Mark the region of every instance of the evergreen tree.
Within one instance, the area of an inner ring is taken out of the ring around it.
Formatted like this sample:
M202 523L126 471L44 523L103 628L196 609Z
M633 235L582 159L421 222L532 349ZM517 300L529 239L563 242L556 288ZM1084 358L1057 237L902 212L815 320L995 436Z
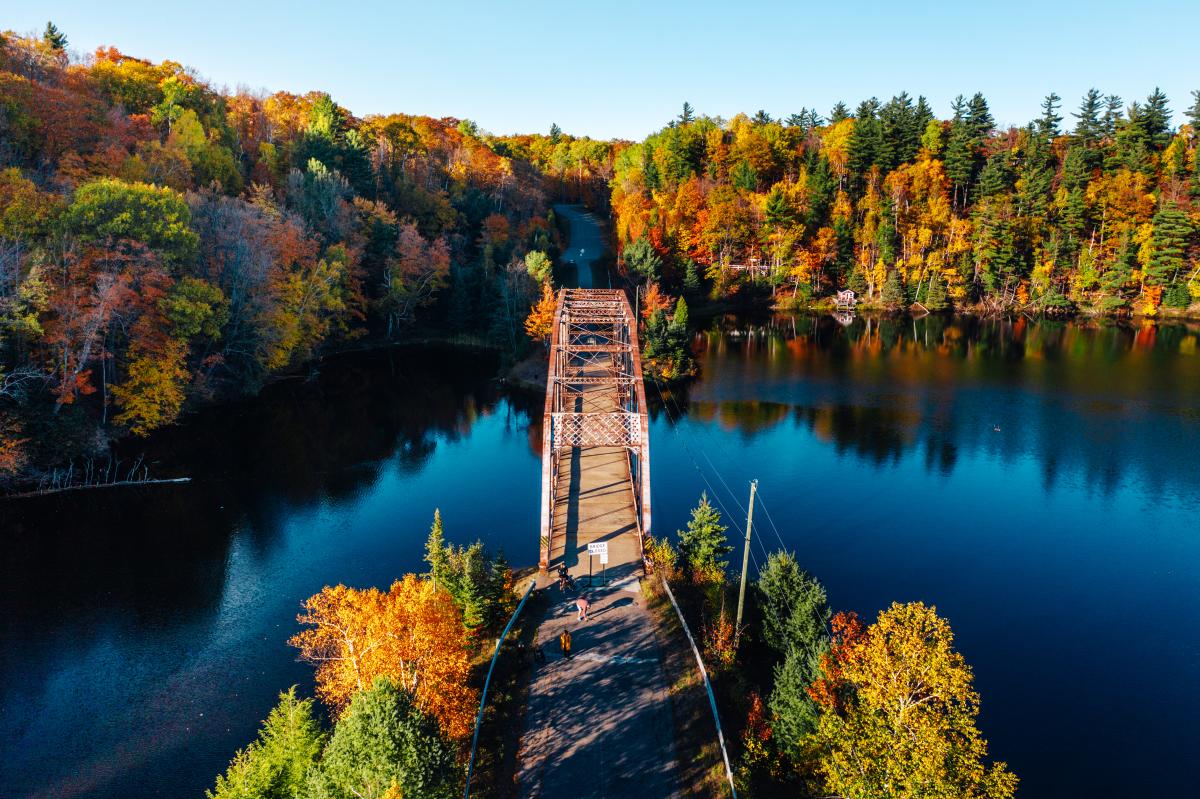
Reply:
M673 315L670 324L670 328L672 332L677 334L686 335L688 330L689 320L689 314L688 307L684 299L681 296L677 301Z
M832 125L850 118L850 113L848 108L843 101L838 101L831 110L829 122Z
M682 107L682 111L679 117L679 122L684 125L689 124L694 121L694 110L690 103L685 101Z
M747 160L740 160L730 172L730 179L734 186L744 191L752 192L757 190L759 180L757 172Z
M1153 218L1153 229L1150 241L1150 255L1145 271L1145 283L1154 286L1169 286L1177 281L1185 265L1185 254L1191 233L1191 227L1187 214L1173 202L1169 202L1160 208Z
M309 773L307 796L311 799L381 799L396 787L402 796L424 799L454 799L460 790L460 771L456 764L454 748L442 736L435 721L417 708L407 692L399 690L385 678L378 678L370 689L355 695L346 713L339 721L318 766Z
M896 308L902 305L905 300L905 294L899 272L893 269L889 271L883 285L881 296L882 302L890 308Z
M751 120L756 125L765 125L769 124L773 121L770 115L765 110L759 109Z
M1110 138L1116 135L1118 125L1123 119L1123 115L1122 111L1123 105L1121 97L1117 95L1106 95L1105 102L1105 111L1102 121L1102 126L1104 134Z
M883 145L882 128L876 115L879 107L878 99L872 98L860 103L855 115L855 122L848 148L848 166L857 183L861 184L862 178L871 166L880 163Z
M969 189L973 180L975 167L975 146L970 127L966 120L966 102L960 94L953 103L954 114L951 123L943 161L947 175L953 186L954 204L956 208L966 204Z
M1127 232L1123 237L1116 257L1110 267L1101 274L1100 279L1101 296L1099 300L1099 307L1102 312L1122 311L1128 308L1130 300L1129 287L1133 272L1138 268L1136 257L1137 249L1132 242L1130 236Z
M280 695L278 704L272 709L261 727L257 740L236 754L225 773L217 777L215 788L206 792L207 799L291 799L302 792L307 774L316 762L326 739L313 712L313 700L296 698L296 685Z
M1098 143L1104 133L1104 124L1101 120L1101 111L1104 106L1103 95L1095 88L1088 90L1080 105L1079 112L1073 115L1077 120L1073 135L1087 148Z
M864 296L868 290L869 286L867 281L862 271L856 268L852 270L847 281L847 288L855 292L856 296Z
M434 517L426 544L425 555L425 560L429 567L429 575L436 585L449 591L448 584L450 580L449 557L445 540L443 524L439 509L435 509Z
M919 119L907 92L903 92L883 106L879 114L881 130L880 155L880 163L885 171L891 171L901 164L909 162L915 158L920 145L920 136L923 131L923 124Z
M721 514L707 499L706 493L702 493L699 504L693 509L686 530L678 531L680 560L697 578L723 574L729 565L725 558L734 550L728 543L725 534L727 527L721 523Z
M1145 132L1152 147L1159 150L1163 149L1170 142L1170 125L1171 111L1168 107L1168 100L1165 94L1157 86L1154 91L1148 98L1142 110L1142 120Z
M639 277L647 283L656 282L661 276L663 264L662 260L647 237L643 236L624 248L622 255L626 268L630 273Z
M1028 142L1018 184L1019 211L1022 215L1042 219L1046 218L1054 174L1050 154L1050 146L1048 140L1039 135L1034 135L1032 130L1027 131Z
M1004 152L997 152L987 159L980 173L978 182L975 187L974 197L976 200L1004 193L1012 187L1013 176L1008 163L1008 154Z
M994 127L995 123L994 119L990 112L989 107L982 93L976 93L968 103L966 121L974 139L980 141L990 134Z
M763 634L766 643L781 654L797 649L812 652L817 652L828 639L827 625L831 616L824 587L813 577L800 567L792 553L777 550L769 556L756 584L756 594L762 614Z
M549 132L549 138L551 143L557 145L562 137L562 128L556 123L552 123Z
M1193 105L1184 113L1192 127L1192 134L1195 139L1200 138L1200 90L1193 90L1191 93L1193 100Z
M43 42L49 46L56 52L60 52L64 51L68 44L68 40L65 34L60 31L53 23L48 21L44 30L43 37Z
M945 284L938 273L934 273L930 278L922 303L929 311L934 312L944 310L949 306Z
M932 109L924 95L919 95L914 113L913 124L913 128L918 136L923 135L931 122L935 121L935 116Z
M780 184L775 184L767 194L764 209L764 220L767 225L778 228L785 228L795 223L795 215Z
M700 276L695 261L688 259L686 263L684 273L683 288L685 292L694 296L701 290Z
M1059 135L1059 128L1062 118L1057 112L1060 106L1061 100L1060 96L1053 92L1044 99L1042 106L1042 116L1037 123L1037 131L1039 135L1047 139L1051 139Z
M822 651L812 652L800 649L792 649L786 654L782 662L775 666L773 677L773 687L768 702L772 718L771 728L782 751L790 757L797 760L802 759L804 739L816 730L819 718L819 709L807 690L820 674L819 659Z

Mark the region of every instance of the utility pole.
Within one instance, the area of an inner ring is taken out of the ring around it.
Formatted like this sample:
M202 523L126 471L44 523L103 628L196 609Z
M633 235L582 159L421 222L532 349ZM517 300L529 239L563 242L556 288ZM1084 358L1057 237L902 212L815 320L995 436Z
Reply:
M739 641L743 616L752 529L752 524L757 485L757 479L750 481L750 494L744 544L743 559L735 628L735 650Z

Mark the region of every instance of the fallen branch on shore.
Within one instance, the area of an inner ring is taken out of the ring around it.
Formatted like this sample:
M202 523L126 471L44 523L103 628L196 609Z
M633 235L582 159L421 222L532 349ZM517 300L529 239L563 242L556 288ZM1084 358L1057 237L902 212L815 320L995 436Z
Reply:
M101 483L79 484L34 490L25 492L0 496L0 500L6 500L28 498L79 490L118 487L190 483L192 478L188 477L178 478L125 480L115 482Z
M65 469L56 469L41 478L34 489L6 495L0 495L0 499L16 499L42 496L69 491L99 488L187 483L191 481L190 477L155 479L149 478L149 470L140 456L128 470L122 471L119 459L111 460L101 466L89 458L79 470L73 462Z

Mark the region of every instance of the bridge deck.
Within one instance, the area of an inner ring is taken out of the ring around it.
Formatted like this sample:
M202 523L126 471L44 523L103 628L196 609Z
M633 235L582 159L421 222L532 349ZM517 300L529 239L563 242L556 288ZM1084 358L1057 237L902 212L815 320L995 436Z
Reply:
M551 547L551 570L564 560L575 577L589 574L588 542L608 541L609 562L605 571L610 578L623 576L641 568L641 546L637 528L637 510L634 496L628 451L623 447L575 447L563 456L554 501ZM593 413L621 410L615 385L582 385L570 401L572 412ZM590 564L595 574L601 573L601 565L597 556Z

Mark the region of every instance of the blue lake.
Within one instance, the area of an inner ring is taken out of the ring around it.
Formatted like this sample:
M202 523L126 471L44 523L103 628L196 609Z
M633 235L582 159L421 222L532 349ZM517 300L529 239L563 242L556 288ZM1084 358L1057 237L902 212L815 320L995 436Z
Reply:
M949 619L983 696L980 724L992 750L1022 778L1020 797L1186 794L1194 789L1186 767L1200 746L1200 393L1199 330L1188 328L932 319L837 322L828 316L718 321L696 338L702 377L688 391L671 395L650 385L654 526L660 534L678 529L704 489L738 522L750 478L761 481L753 561L784 545L827 584L832 605L870 618L893 601L924 600ZM440 506L452 539L482 538L521 565L537 559L541 397L503 393L492 380L498 365L486 355L395 350L336 358L310 379L277 383L256 400L204 411L145 443L123 445L128 460L144 453L158 475L192 475L192 484L0 502L0 618L0 783L9 797L199 797L289 684L311 692L311 671L287 645L300 602L326 584L380 585L419 569L432 509Z

